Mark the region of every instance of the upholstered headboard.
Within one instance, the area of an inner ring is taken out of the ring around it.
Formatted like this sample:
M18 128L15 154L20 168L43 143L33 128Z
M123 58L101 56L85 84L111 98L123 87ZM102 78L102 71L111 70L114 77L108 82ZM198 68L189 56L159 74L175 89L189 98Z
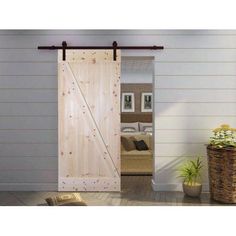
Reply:
M121 118L121 122L124 123L139 122L150 122L151 124L152 120L152 114L147 114L143 113L139 114L132 114L122 113Z

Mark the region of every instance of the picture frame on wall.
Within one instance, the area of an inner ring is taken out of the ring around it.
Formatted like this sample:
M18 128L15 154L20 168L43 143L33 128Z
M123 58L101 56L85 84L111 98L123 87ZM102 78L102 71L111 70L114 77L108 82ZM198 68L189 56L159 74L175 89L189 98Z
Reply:
M122 103L121 101L122 107L122 112L134 112L135 110L135 104L134 97L134 93L128 92L130 93L124 92L126 93L122 93Z
M152 108L153 104L152 98L153 96L151 92L144 92L146 93L142 93L141 100L141 112L152 112Z

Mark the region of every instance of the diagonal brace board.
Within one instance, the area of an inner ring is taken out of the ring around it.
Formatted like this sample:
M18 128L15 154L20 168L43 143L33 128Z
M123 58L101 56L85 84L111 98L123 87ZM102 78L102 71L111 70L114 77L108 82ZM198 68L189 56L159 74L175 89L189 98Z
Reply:
M112 167L115 172L115 176L113 177L119 177L119 172L116 167L114 163L110 153L106 146L106 145L102 136L99 130L99 128L95 120L94 119L91 111L88 104L87 104L86 100L78 83L77 79L76 79L74 74L70 67L69 63L65 63L65 67L69 73L71 77L75 82L79 92L78 95L80 96L80 100L81 100L83 104L78 104L84 111L84 115L88 114L87 115L87 119L88 117L87 123L88 121L91 125L94 136L92 137L97 137L97 140L100 145L98 146L102 147L102 152L103 152L105 156L105 160L112 163Z

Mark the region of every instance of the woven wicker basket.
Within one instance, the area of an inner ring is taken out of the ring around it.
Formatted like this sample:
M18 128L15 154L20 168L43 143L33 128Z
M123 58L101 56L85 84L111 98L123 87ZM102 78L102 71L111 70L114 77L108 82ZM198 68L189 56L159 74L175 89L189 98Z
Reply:
M230 148L218 149L208 144L207 149L208 159L209 177L209 181L211 197L213 199L225 203L236 203L236 148Z

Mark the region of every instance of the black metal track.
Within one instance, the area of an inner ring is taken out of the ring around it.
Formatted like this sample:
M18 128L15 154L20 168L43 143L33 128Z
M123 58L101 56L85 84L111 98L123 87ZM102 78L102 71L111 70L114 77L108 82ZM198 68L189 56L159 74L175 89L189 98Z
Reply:
M121 50L163 50L164 48L164 46L155 46L157 45L151 46L118 46L117 42L115 41L114 41L112 46L67 46L67 45L66 41L62 41L62 46L38 46L38 49L41 50L55 50L62 49L63 51L63 60L66 60L66 50L81 49L85 50L88 49L100 50L105 49L110 49L114 51L113 58L114 56L114 60L116 60L116 50L120 49Z

